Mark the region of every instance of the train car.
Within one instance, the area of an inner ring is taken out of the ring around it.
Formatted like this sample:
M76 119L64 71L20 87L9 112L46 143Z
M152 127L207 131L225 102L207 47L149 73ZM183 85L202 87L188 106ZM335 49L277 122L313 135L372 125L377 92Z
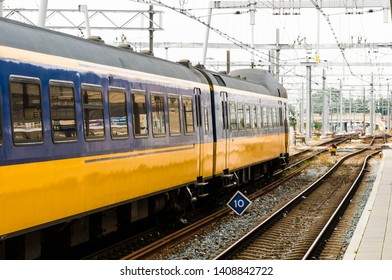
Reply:
M288 135L287 114L287 94L284 88L278 84L270 73L259 69L234 70L228 76L208 71L202 71L210 83L213 111L215 117L214 130L214 174L233 179L226 180L227 186L238 183L243 183L263 174L270 176L277 167L285 165L288 160Z
M230 188L276 167L287 154L287 140L284 144L287 96L272 94L263 84L207 71L201 67L192 67L189 62L175 63L122 49L5 19L0 19L0 174L0 259L31 259L46 258L94 240L99 240L124 228L129 229L147 218L182 212L202 198L212 199L218 188Z

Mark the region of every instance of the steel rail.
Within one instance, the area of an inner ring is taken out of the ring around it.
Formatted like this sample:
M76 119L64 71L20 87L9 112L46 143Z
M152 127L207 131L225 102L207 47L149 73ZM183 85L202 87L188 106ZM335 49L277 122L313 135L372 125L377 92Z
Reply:
M323 183L323 181L335 171L346 159L361 153L366 150L371 146L374 141L374 137L371 144L367 147L358 151L349 154L343 157L322 176L302 192L295 197L278 210L273 214L250 231L222 252L217 255L213 260L219 260L230 259L231 256L235 254L238 250L255 237L261 234L273 225L288 213L292 209L311 193L319 186Z
M380 151L376 151L365 158L362 168L359 174L344 198L323 228L309 249L305 254L302 260L314 260L318 258L324 247L326 242L328 242L328 239L332 234L336 226L339 222L345 211L349 205L352 198L355 194L358 188L365 171L369 158L370 158L381 152Z

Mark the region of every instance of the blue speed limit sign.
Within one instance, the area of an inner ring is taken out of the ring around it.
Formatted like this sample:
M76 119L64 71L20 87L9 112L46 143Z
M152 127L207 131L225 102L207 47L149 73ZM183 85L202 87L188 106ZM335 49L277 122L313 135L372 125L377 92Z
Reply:
M239 191L237 191L227 204L229 207L239 215L242 215L251 204L251 201L244 195Z

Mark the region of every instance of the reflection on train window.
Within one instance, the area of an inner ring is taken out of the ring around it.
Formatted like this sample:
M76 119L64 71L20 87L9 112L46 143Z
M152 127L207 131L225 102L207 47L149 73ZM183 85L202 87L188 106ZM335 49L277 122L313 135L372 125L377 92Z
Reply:
M246 129L250 129L251 128L250 117L250 107L247 103L245 106L245 125Z
M169 96L168 99L169 119L169 131L171 136L178 135L180 135L181 131L180 126L180 117L179 100L178 96Z
M147 108L146 105L146 97L145 92L136 90L132 90L133 112L133 118L134 132L135 136L147 136L148 132Z
M205 130L205 134L208 134L209 132L209 120L208 109L206 108L204 108L204 120Z
M194 128L193 111L193 105L192 98L188 96L183 96L182 102L183 104L184 124L186 134L189 134L194 132Z
M239 122L238 124L239 130L244 130L245 127L244 114L243 104L242 103L238 103L238 118Z
M151 94L151 107L152 123L153 135L156 136L164 136L166 133L164 109L164 99L163 95L161 95Z
M267 108L267 113L268 123L268 127L272 127L273 126L272 123L272 113L271 108Z
M49 86L50 96L51 118L52 136L54 144L55 143L67 141L76 141L77 135L76 119L75 108L75 96L74 91L73 84L68 82L50 81Z
M257 127L260 129L262 126L262 117L261 108L262 107L258 106L256 108L257 125Z
M102 94L102 89L98 86L94 86L82 85L83 99L83 109L84 135L86 140L102 140L105 138L104 119L103 99Z
M284 123L283 118L284 120L283 112L283 108L279 108L279 126L283 126L283 121Z
M268 127L268 120L267 113L267 109L266 107L262 107L262 125L264 128Z
M252 129L258 128L257 127L256 111L256 109L255 105L251 105L251 125Z
M43 128L41 110L41 93L40 84L38 79L11 76L10 81L10 86L11 108L12 118L13 140L16 145L38 143L43 143Z
M275 127L277 126L277 114L276 109L274 106L272 109L272 126Z
M129 134L128 125L128 120L126 104L127 104L126 98L125 89L117 88L109 88L109 107L110 123L110 127L111 135L112 139L124 139L128 138Z
M236 103L234 102L230 102L230 109L229 107L230 113L230 127L232 131L236 131L237 129L237 120Z
M220 86L226 86L225 82L224 81L221 76L214 74L213 75L217 81Z

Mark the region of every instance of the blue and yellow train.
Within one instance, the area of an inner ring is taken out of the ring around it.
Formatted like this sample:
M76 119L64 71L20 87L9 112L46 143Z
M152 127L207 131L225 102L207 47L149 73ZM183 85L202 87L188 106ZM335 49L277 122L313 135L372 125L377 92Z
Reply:
M0 259L24 258L29 259L41 258L53 251L73 247L115 232L122 226L131 225L170 209L180 211L201 199L212 199L223 189L229 189L273 171L288 158L287 95L285 89L265 71L253 69L235 71L227 75L208 71L200 66L193 67L188 61L175 63L123 49L0 18Z

